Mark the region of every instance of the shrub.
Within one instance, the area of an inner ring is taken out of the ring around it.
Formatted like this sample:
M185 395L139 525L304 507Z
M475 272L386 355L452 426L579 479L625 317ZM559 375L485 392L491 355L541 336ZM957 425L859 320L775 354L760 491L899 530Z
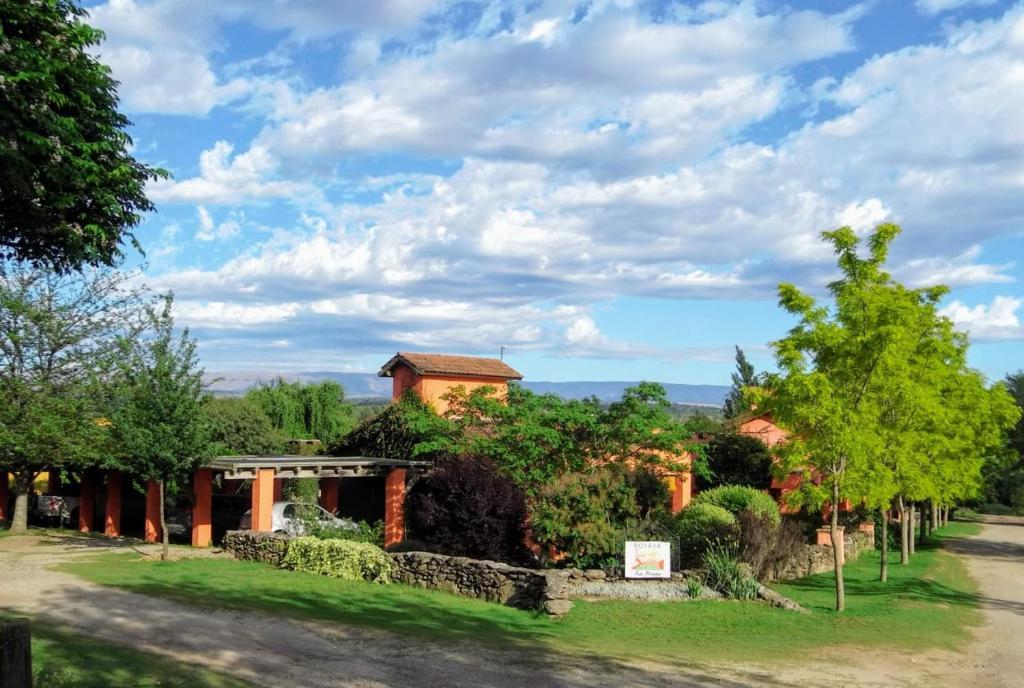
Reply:
M415 484L410 493L407 512L412 536L428 543L432 552L514 563L528 562L529 554L525 546L526 501L523 492L488 459L474 456L455 456L440 460L429 475Z
M771 485L773 458L767 446L757 438L735 433L718 433L708 444L706 450L708 467L711 474L711 479L698 478L698 485L703 489L726 485L742 485L761 490L766 489Z
M770 578L779 564L793 556L807 543L800 523L786 518L778 525L767 516L750 511L743 511L737 519L739 533L737 556L740 561L749 565L756 578L762 580Z
M708 549L704 555L704 566L706 570L706 584L713 589L736 599L746 600L753 599L757 596L759 589L758 583L744 571L742 564L738 560L733 550L723 545L717 545Z
M374 545L346 540L326 540L313 537L300 537L290 541L282 566L293 570L329 576L346 580L364 580L372 582L387 583L391 580L392 563L390 557L381 549Z
M564 563L575 567L588 568L621 565L623 555L624 525L638 515L635 490L629 483L624 469L617 465L611 465L589 472L573 472L565 474L552 483L543 487L534 502L531 514L532 537L540 546L551 547L565 554Z
M677 516L674 525L674 533L678 543L681 565L686 566L698 565L702 561L704 553L710 548L716 546L733 546L737 538L737 526L735 516L717 505L694 503Z
M319 522L308 531L308 535L327 540L336 539L373 544L379 547L383 547L384 533L384 522L379 520L371 524L365 521L360 521L356 523L357 528L354 530L329 526L325 526Z
M702 578L695 576L690 576L685 579L685 585L688 596L693 599L698 599L703 595L704 589L704 584Z
M670 493L668 486L663 478L650 470L641 468L628 472L627 478L629 483L635 491L637 505L641 518L648 519L664 515L668 510Z
M777 526L780 522L781 518L778 506L772 497L768 494L747 486L728 485L701 492L694 501L699 504L709 504L721 507L733 514L737 515L744 511L750 511L767 517Z

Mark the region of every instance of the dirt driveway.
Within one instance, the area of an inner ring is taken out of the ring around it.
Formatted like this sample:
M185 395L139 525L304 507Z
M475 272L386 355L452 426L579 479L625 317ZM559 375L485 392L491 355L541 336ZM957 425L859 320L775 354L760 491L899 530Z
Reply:
M866 662L838 667L812 663L785 669L729 664L684 669L652 664L632 664L601 657L564 657L539 648L495 650L467 644L434 644L381 632L280 619L256 613L198 609L170 601L97 586L67 574L51 571L49 566L126 544L76 538L6 537L0 540L0 607L27 613L103 639L148 650L231 674L263 686L331 687L444 686L563 688L594 686L649 688L671 686L961 686L1024 686L1024 518L1010 523L991 523L980 537L956 544L982 585L986 599L986 623L971 654L921 657L912 663L899 656L886 661L873 652Z

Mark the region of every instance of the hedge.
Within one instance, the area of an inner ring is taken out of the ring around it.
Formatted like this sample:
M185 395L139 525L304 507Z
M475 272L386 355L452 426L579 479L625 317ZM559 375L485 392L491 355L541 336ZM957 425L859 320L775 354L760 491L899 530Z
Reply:
M290 540L282 566L293 570L330 576L346 580L364 580L372 582L387 583L391 582L392 564L390 557L380 548L372 544L345 540L332 539L326 540L313 537L300 537Z

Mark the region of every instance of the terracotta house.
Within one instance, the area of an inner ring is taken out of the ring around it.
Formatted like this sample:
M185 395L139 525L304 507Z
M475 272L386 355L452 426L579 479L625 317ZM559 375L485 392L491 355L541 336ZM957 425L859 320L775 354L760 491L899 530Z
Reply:
M736 418L736 429L739 434L754 437L762 441L766 446L771 447L785 440L788 436L788 432L776 425L770 413L760 412L755 409ZM792 513L798 510L786 506L783 498L786 494L800 488L803 478L801 471L793 471L784 478L773 477L769 492L779 503L783 513Z
M462 385L467 392L483 386L493 386L500 397L507 395L508 381L523 379L520 373L499 359L442 354L399 352L380 368L379 376L393 378L392 398L396 400L408 389L412 389L439 414L443 415L448 409L448 402L442 398L453 389Z

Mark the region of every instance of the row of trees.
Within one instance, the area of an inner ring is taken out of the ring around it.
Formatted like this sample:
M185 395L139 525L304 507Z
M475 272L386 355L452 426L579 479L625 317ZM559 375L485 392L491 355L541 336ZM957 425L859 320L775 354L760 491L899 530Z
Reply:
M966 365L968 340L937 312L937 304L947 291L944 287L908 289L883 270L889 246L900 230L892 223L877 226L867 241L866 257L860 256L861 242L849 227L822 234L837 253L841 277L830 284L831 305L823 305L791 284L779 285L780 305L799 320L786 337L773 343L779 373L769 375L752 395L792 435L777 450L781 471L802 470L806 474L805 487L794 499L813 505L837 505L847 500L900 516L903 563L910 557L912 504L924 502L944 509L977 493L985 457L1002 450L1006 432L1021 415L1002 382L989 387L981 374ZM830 529L835 559L836 608L841 611L845 605L838 508L830 508ZM880 578L886 579L887 553L883 548Z

